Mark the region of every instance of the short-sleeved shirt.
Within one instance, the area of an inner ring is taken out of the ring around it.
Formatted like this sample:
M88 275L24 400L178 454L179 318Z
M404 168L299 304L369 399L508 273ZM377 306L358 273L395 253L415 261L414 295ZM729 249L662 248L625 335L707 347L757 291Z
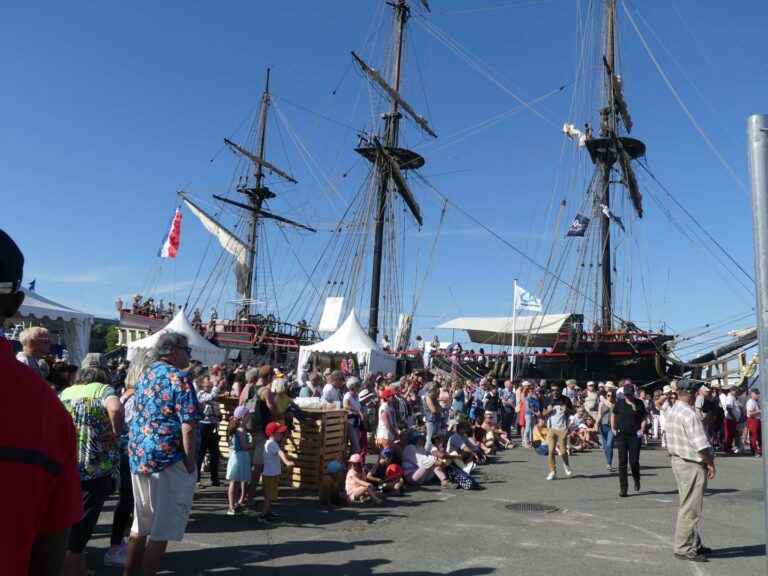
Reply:
M539 403L537 399L529 395L525 397L523 401L524 407L524 412L526 416L533 416L534 413L539 411Z
M749 412L758 411L756 415L750 417L752 418L760 420L762 415L758 412L761 410L758 402L750 397L746 404L746 413L749 414Z
M458 433L453 433L449 438L446 451L449 453L458 453L460 454L465 446L471 448L469 441Z
M28 574L31 548L40 536L64 530L78 521L83 513L81 486L78 472L75 429L71 418L48 384L32 369L16 361L9 341L0 335L0 455L0 508L2 515L0 526L0 553L3 574ZM20 393L23 397L25 405L32 408L37 425L30 425L30 410L19 410Z
M514 390L509 390L505 388L499 391L499 398L503 409L505 413L512 413L514 410L514 406L516 399L516 395ZM511 407L504 404L505 401L513 405Z
M567 429L568 418L567 411L572 410L572 404L569 398L561 394L559 398L555 399L551 397L545 398L542 404L542 409L553 407L552 411L548 417L547 425L548 429L563 430Z
M377 461L371 468L368 473L370 475L382 481L386 480L386 466Z
M328 383L323 387L322 394L322 400L330 404L338 401L341 406L343 399L343 397L340 391L332 384Z
M279 476L281 472L281 462L278 453L280 450L280 445L271 438L266 441L264 448L264 459L263 476Z
M625 400L618 400L614 405L612 412L615 416L614 421L614 427L618 433L633 434L640 430L642 422L645 420L647 412L643 401L634 397L632 405L628 404L625 396Z
M115 390L109 385L98 383L72 385L61 392L60 399L73 420L77 435L78 466L81 482L107 476L117 477L119 473L120 449L119 438L115 436L105 402L109 397L116 397Z
M667 409L665 417L665 429L667 441L667 448L670 454L689 461L698 462L704 462L699 452L705 449L711 449L710 441L701 421L696 414L693 408L686 403L679 400Z
M141 374L136 386L136 415L131 424L129 448L131 473L155 474L184 458L184 450L182 436L182 424L199 421L198 402L191 379L187 373L163 362L155 362Z

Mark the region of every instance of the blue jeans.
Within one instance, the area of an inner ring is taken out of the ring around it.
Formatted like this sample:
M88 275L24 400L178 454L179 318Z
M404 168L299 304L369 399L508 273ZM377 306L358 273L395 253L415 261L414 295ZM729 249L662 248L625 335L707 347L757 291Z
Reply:
M614 440L614 434L610 426L601 424L599 428L601 436L603 440L603 445L605 454L606 462L610 467L612 463Z
M525 414L525 426L524 430L523 441L528 444L532 443L532 429L535 424L535 416L532 414Z
M428 420L425 422L427 431L427 440L431 440L431 439L434 434L441 433L441 421L430 421Z

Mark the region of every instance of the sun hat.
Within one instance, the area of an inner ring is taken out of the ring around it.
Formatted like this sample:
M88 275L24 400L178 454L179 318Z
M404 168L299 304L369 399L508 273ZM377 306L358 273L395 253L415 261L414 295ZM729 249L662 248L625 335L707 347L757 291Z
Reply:
M662 390L663 395L664 394L667 394L671 392L671 386L669 385L665 385Z
M276 433L284 433L288 430L287 426L281 425L276 422L270 422L266 427L265 431L267 436L271 436Z
M343 470L344 469L344 465L336 460L331 460L327 465L327 469L328 473L333 474L334 474Z
M349 459L348 461L351 463L356 464L360 464L362 461L360 454L352 454Z
M610 381L609 381L605 383L604 387L607 389L616 389L616 386Z
M365 389L359 393L358 399L360 402L364 402L368 400L372 395L372 394L369 390Z
M587 387L595 387L596 385L594 381L588 381L587 383Z
M235 408L233 415L237 420L242 419L246 415L254 412L254 410L245 406L239 406Z

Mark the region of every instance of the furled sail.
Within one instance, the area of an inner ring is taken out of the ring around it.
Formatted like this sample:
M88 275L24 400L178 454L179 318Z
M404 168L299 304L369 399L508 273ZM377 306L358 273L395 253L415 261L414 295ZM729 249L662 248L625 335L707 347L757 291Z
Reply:
M246 297L247 290L247 260L248 248L241 240L223 226L216 220L183 195L183 201L194 215L198 218L206 229L208 231L217 238L221 247L234 256L237 260L232 268L237 280L237 292Z
M434 138L438 137L430 128L426 119L416 113L414 109L405 101L397 91L390 86L377 70L371 68L360 58L353 51L352 54L364 73L372 80L378 84L390 97L395 99L402 109L407 112L416 123L427 133Z

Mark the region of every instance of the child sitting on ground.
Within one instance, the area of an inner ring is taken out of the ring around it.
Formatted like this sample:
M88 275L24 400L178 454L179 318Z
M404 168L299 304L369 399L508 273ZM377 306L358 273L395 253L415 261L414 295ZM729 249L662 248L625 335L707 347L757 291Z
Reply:
M349 468L347 473L345 485L347 497L350 503L373 501L378 504L382 503L381 499L377 494L372 484L363 479L363 468L361 458L359 454L353 454L349 460Z
M391 450L386 448L381 451L377 460L367 475L367 481L374 485L380 492L385 492L393 490L398 490L402 493L404 490L404 482L401 476L397 478L388 477L387 470L392 461L394 454Z
M347 499L343 484L344 478L344 465L335 460L328 463L327 467L320 484L319 493L319 499L321 503L331 509L338 507L342 507L347 505Z

